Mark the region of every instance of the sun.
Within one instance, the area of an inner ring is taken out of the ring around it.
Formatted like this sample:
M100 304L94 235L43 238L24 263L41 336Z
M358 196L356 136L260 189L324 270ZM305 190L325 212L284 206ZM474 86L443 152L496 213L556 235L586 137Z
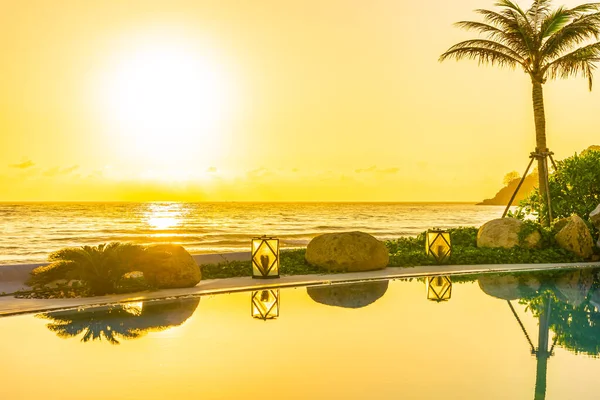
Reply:
M148 43L141 43L119 56L105 76L101 90L105 118L109 124L112 137L122 156L147 168L184 168L194 164L194 159L209 163L222 153L223 139L223 125L230 107L230 96L229 83L218 63L184 40L170 40L153 40Z

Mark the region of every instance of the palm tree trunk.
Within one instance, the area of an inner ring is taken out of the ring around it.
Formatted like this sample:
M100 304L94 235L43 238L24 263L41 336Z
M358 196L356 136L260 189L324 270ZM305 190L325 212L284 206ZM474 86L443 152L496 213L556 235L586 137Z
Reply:
M551 306L550 300L546 295L544 303L544 308L539 317L539 327L538 346L536 355L537 361L535 391L534 400L543 400L546 398L547 376L547 367L548 359L551 355L548 348L549 340L549 333Z
M536 133L536 153L544 152L548 151L546 144L545 119L542 84L537 79L533 78L533 86L532 93L534 117ZM548 210L547 203L547 197L548 175L546 159L545 157L538 157L538 170L539 182L540 204L540 214L539 216L541 225L549 226L550 221L547 215Z

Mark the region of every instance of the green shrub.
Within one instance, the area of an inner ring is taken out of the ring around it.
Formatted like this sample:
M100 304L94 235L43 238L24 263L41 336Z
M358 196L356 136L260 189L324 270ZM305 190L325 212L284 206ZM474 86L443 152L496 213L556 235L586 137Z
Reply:
M448 263L458 265L491 264L540 263L551 263L578 262L583 260L572 253L557 246L551 229L545 229L535 222L526 222L520 236L521 241L534 230L539 230L542 235L543 249L530 249L518 246L510 249L498 248L478 248L476 244L477 228L471 227L466 227L450 229L453 251ZM425 231L416 237L402 238L386 242L390 255L390 266L410 267L421 265L435 265L437 262L425 255Z
M285 250L280 253L280 275L301 275L308 274L323 273L323 271L317 267L308 264L305 260L305 255L306 249L296 249L292 250ZM251 261L232 261L218 264L205 264L201 266L202 275L204 279L214 279L235 277L252 276L252 266Z
M116 292L116 286L123 275L127 272L134 270L136 265L144 251L143 246L125 243L113 242L106 244L101 244L97 246L86 246L75 248L67 248L59 250L50 254L48 259L51 263L47 266L39 267L32 271L29 284L33 286L45 284L57 279L75 279L84 281L89 292L93 295L99 295Z
M61 279L65 279L72 273L75 268L75 263L65 260L56 260L48 265L35 268L32 272L26 284L33 287L45 285L53 281Z
M589 224L589 214L600 202L600 151L594 150L586 150L580 154L558 161L556 171L549 176L549 187L553 218L560 218L568 217L572 214L576 214ZM531 195L521 202L515 215L522 218L528 215L537 216L547 212L545 204L540 210L540 191L536 188Z

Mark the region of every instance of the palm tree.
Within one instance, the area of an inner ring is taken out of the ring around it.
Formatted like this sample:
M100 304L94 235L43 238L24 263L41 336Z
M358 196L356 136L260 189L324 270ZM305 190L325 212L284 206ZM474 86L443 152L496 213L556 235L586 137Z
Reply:
M600 42L596 42L600 37L600 3L588 3L570 9L563 7L552 9L550 0L534 0L532 6L526 12L510 0L499 0L495 5L501 9L497 11L479 9L474 11L483 16L483 22L463 21L455 23L458 27L479 32L484 37L461 42L451 47L440 56L439 60L454 59L476 59L481 63L513 68L520 67L531 77L534 116L536 135L536 148L532 156L538 159L539 187L542 211L549 202L547 195L548 181L547 157L549 153L546 142L545 117L542 86L547 79L564 78L580 75L588 79L589 90L592 90L592 74L595 67L594 63L600 60ZM550 214L547 219L540 211L540 218L546 225L550 223Z

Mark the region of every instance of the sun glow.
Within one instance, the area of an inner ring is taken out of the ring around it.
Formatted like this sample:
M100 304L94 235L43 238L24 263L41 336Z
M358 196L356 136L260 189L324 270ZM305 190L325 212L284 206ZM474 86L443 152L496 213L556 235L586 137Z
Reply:
M180 169L183 176L190 173L189 169L200 161L206 163L214 162L222 152L222 134L225 117L232 106L228 80L222 70L209 55L205 55L195 46L173 39L155 39L145 44L137 44L132 50L119 55L115 64L107 71L101 91L105 120L109 122L109 128L117 141L115 147L121 150L125 158L147 168Z

